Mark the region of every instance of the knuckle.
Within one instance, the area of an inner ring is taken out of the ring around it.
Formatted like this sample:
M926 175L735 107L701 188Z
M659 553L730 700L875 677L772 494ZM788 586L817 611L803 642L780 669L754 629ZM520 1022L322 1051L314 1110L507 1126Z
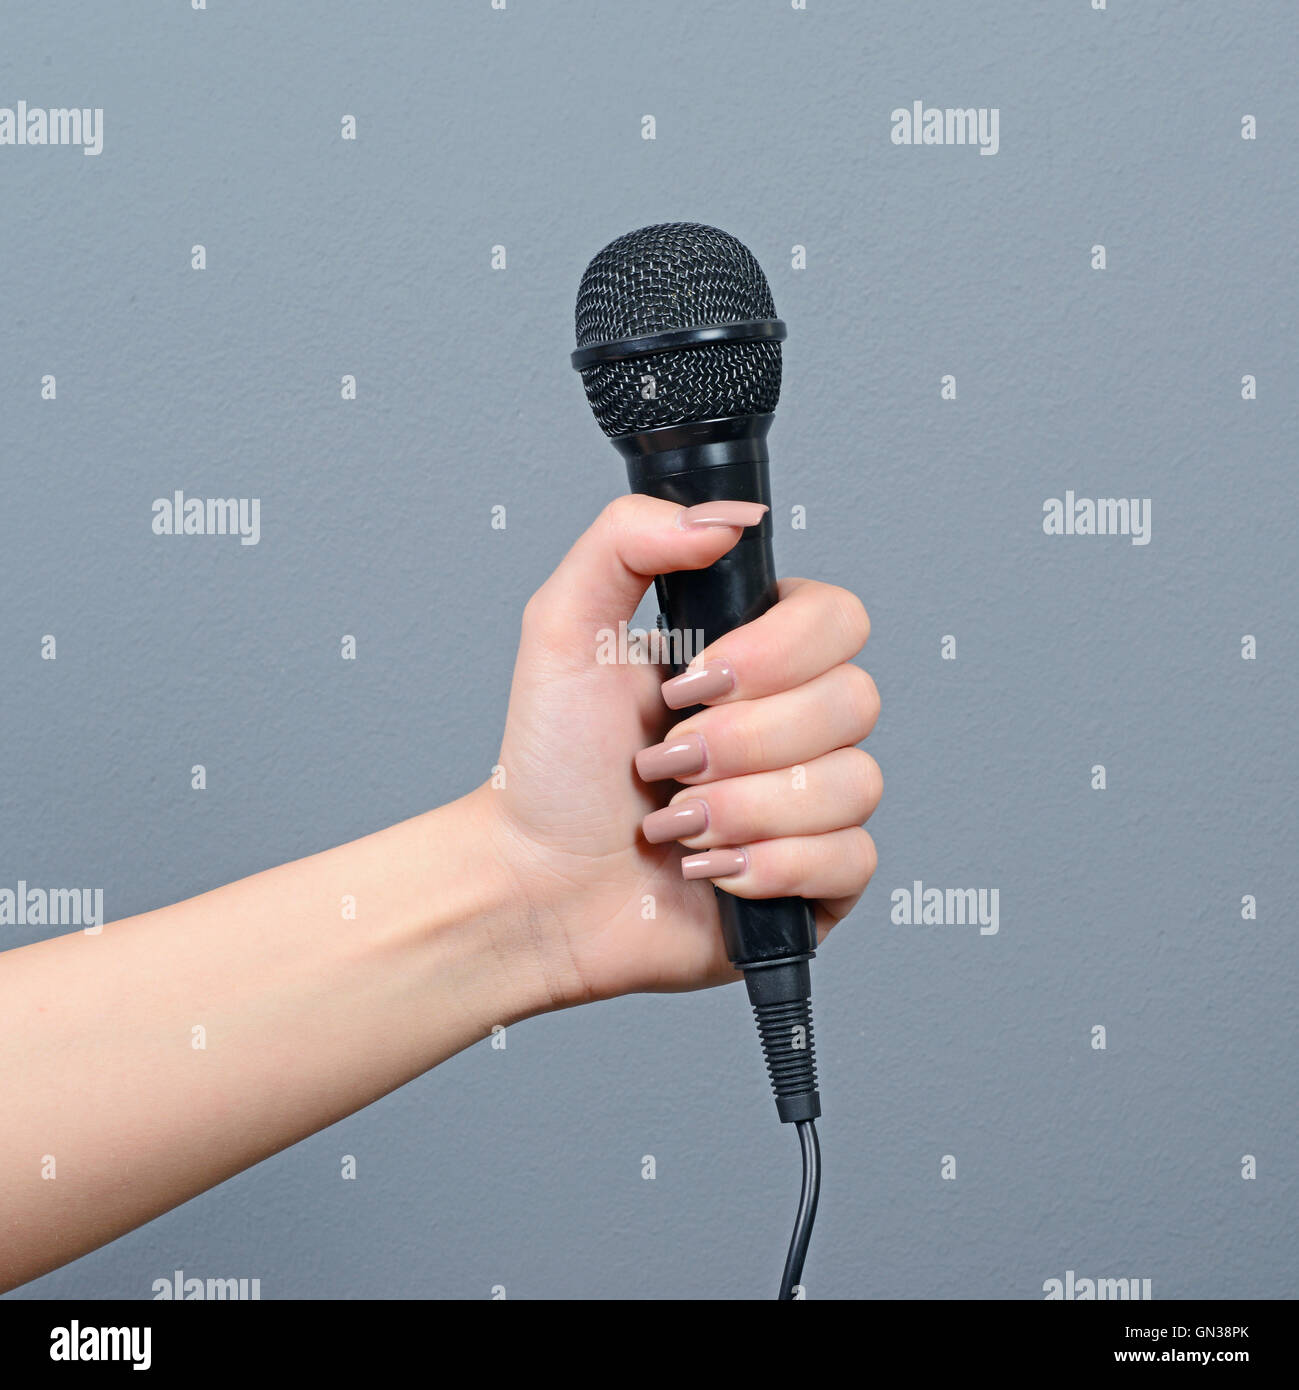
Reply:
M853 668L860 671L859 683L860 691L859 695L860 703L859 712L864 730L869 733L874 727L879 715L881 704L878 688L870 674L860 668Z
M849 663L844 668L849 685L853 731L859 731L856 737L861 738L869 734L874 727L880 711L880 695L873 679L864 669Z
M543 625L547 606L544 595L544 589L539 588L532 595L525 604L522 612L521 623L522 630L526 633L535 632Z
M874 874L877 863L877 852L873 839L864 829L856 828L850 832L852 837L852 852L856 870L856 878L863 889Z
M802 888L817 881L825 861L825 854L820 835L805 835L789 843L789 888Z
M833 837L818 835L809 837L805 842L802 882L809 893L813 890L838 876L841 856L833 849Z
M756 771L764 768L767 742L761 723L755 718L743 716L733 716L724 724L721 741L727 752L727 761L740 771Z
M870 632L870 620L864 605L859 597L847 589L836 587L831 590L837 622L846 638L852 645L852 652L860 650L867 640Z
M876 760L863 750L853 748L850 752L849 800L857 821L863 819L873 811L881 797L883 786L882 773Z
M614 499L605 506L601 513L601 522L608 529L616 534L626 531L633 523L639 512L641 498L635 494L623 494Z
M783 842L783 852L781 856L781 886L786 891L793 892L815 879L818 857L817 837L796 837Z

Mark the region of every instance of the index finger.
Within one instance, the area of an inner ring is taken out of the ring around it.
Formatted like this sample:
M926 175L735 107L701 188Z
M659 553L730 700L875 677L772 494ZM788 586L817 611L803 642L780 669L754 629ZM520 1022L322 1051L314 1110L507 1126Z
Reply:
M779 602L757 619L719 638L696 657L684 672L662 684L662 696L669 708L680 709L699 704L717 704L757 698L792 689L851 659L862 649L869 635L870 621L858 596L840 587L810 580L782 580Z

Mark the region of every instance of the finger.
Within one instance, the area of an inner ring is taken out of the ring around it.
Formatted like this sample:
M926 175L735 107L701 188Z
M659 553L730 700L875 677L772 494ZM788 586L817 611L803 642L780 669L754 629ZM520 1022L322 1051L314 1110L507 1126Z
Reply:
M689 785L712 783L748 773L788 768L838 748L854 745L869 734L879 713L879 694L869 674L851 664L840 666L795 689L753 701L704 709L676 726L663 741L636 754L636 769L642 780L649 782L672 778Z
M815 905L814 916L817 934L818 945L822 943L837 924L849 915L861 897L859 892L841 898L821 901Z
M699 704L755 699L796 687L857 655L869 636L870 620L860 600L847 589L814 581L794 579L781 585L782 598L764 614L718 639L692 660L686 671L662 684L662 695L669 708L680 709Z
M681 860L682 876L688 879L709 878L734 895L749 899L793 896L814 899L836 899L862 893L877 864L876 848L869 834L858 826L813 836L796 836L749 843L743 846L711 849L687 856Z
M525 610L525 624L553 653L591 659L593 630L631 619L652 578L659 574L707 568L736 544L746 526L758 524L767 508L761 504L742 502L707 503L688 508L660 499L634 494L620 497L606 507L531 598Z
M692 850L798 835L815 835L862 823L874 812L882 796L883 780L878 764L868 753L856 748L842 748L795 767L731 778L705 787L682 789L665 808L651 812L641 823L646 840L655 844L677 839Z

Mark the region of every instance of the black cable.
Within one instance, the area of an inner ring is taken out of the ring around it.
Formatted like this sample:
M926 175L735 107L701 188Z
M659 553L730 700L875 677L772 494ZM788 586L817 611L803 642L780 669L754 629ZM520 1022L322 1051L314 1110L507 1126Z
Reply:
M814 1122L821 1113L812 1030L809 955L744 966L746 987L753 1009L780 1121L797 1127L802 1154L803 1176L799 1205L778 1295L780 1301L791 1301L800 1282L818 1203L821 1177L819 1144Z
M820 1149L814 1119L796 1121L802 1154L803 1172L801 1195L778 1296L779 1301L793 1301L795 1287L801 1283L803 1267L811 1236L819 1199L820 1179Z

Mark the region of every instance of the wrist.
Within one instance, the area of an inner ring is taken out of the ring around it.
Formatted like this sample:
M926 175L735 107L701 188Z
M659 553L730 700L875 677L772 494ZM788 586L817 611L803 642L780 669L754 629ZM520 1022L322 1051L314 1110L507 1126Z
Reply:
M563 913L531 869L528 850L500 812L499 794L486 784L420 818L423 842L419 891L427 909L421 933L455 979L459 1006L479 1022L474 1031L485 1037L496 1024L504 1025L573 1003L572 970L553 950L554 926Z
M568 929L576 923L584 896L570 879L549 867L538 846L509 813L504 791L485 783L454 805L461 809L460 825L468 837L465 851L477 864L476 877L493 904L484 919L497 956L508 965L511 994L525 1016L572 1006L588 998L568 945Z

